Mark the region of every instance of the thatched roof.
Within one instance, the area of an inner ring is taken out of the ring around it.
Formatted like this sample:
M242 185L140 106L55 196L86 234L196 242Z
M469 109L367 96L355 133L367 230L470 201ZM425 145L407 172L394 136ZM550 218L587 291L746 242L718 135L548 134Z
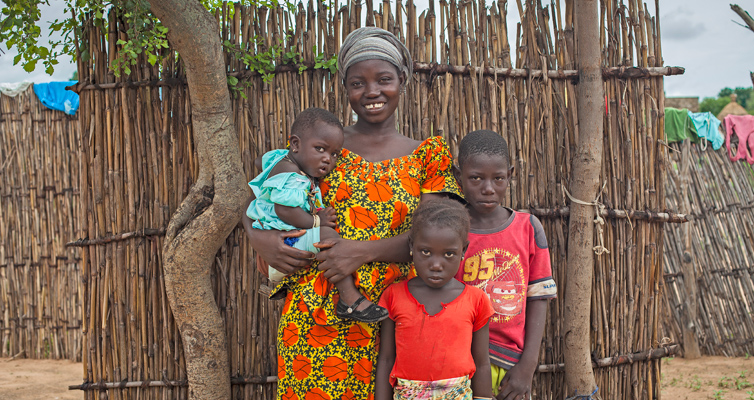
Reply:
M732 93L731 98L731 102L726 105L716 117L721 121L728 115L749 115L745 108L736 102L736 95Z

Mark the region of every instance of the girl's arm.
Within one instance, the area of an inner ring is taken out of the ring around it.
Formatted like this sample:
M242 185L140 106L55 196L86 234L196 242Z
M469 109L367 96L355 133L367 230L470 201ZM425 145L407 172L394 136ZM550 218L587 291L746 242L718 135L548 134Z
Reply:
M388 379L394 365L396 355L395 342L395 324L389 317L381 322L379 351L375 381L375 400L393 400L393 388Z
M275 212L280 220L288 224L301 229L308 229L313 227L313 215L309 213L302 208L298 207L293 207L276 204L274 206Z
M279 219L288 224L301 229L307 229L312 228L314 219L313 216L302 208L298 207L293 207L275 204L275 211ZM324 226L332 228L336 228L337 218L334 209L331 207L327 207L316 213L320 218L320 226Z
M501 390L497 397L500 400L517 398L521 395L529 395L531 391L531 386L533 378L538 362L539 351L544 329L544 325L548 301L545 299L536 300L528 301L526 310L524 348L523 353L518 363L509 370L504 377L501 384Z
M241 222L247 234L251 241L252 246L263 259L272 267L286 274L291 274L310 264L314 254L310 252L300 250L285 244L282 240L288 237L297 237L303 235L306 231L296 231L284 232L273 230L261 230L253 228L253 222L244 212ZM249 199L245 208L248 208L248 204L254 199L253 193Z
M408 232L393 237L370 241L359 241L343 239L328 239L320 241L315 246L323 250L315 256L321 262L318 268L324 272L324 276L332 283L336 283L346 277L351 275L361 266L370 262L410 262L408 242ZM423 193L420 201L426 201L430 199L443 197L446 195L439 193Z
M474 398L492 398L492 386L491 369L489 355L489 321L484 327L473 333L471 351L476 366L476 370L471 380L471 387Z
M291 207L275 203L274 207L277 217L284 222L297 228L304 229L312 228L314 219L312 215L300 207ZM268 175L268 179L283 173L301 174L301 170L296 165L291 162L280 161L271 169Z

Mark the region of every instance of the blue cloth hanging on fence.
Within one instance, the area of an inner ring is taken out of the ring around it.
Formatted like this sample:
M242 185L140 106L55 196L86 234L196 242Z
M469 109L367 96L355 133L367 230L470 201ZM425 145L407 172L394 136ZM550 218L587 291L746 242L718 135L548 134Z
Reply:
M79 95L72 91L64 89L68 86L74 85L78 81L59 81L53 82L37 84L33 84L33 89L36 95L45 106L51 109L62 111L69 115L74 115L79 107Z
M721 123L711 112L693 113L689 111L689 114L697 130L698 136L707 140L711 143L714 150L719 150L725 140L725 138L719 130L719 127Z

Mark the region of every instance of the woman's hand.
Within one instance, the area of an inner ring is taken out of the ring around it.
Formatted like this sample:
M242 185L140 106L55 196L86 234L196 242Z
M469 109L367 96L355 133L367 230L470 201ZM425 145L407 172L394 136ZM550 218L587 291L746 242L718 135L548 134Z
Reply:
M320 218L320 226L324 226L329 227L335 229L337 222L337 216L333 207L327 207L316 213Z
M313 245L322 251L316 255L316 259L320 262L318 269L325 272L322 274L332 283L336 283L348 276L353 274L361 265L371 261L366 254L364 243L370 243L367 241L357 241L338 238L329 238Z
M311 264L314 254L310 252L302 250L286 245L283 241L286 238L302 236L307 231L303 230L284 232L273 230L267 230L251 229L250 235L252 246L257 252L270 266L287 275L297 272L298 270Z

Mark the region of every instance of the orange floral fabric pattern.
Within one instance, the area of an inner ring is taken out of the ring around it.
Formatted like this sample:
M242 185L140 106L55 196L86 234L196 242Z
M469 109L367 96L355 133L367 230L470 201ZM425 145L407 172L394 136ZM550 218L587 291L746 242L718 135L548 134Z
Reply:
M278 331L278 399L373 399L373 379L377 355L376 342L379 335L379 324L366 324L338 318L335 312L338 296L337 291L313 265L289 277L279 284L275 291L288 290ZM460 191L452 174L452 158L444 139L440 137L430 137L420 144L412 154L399 158L372 163L344 148L336 167L320 185L325 204L335 208L338 219L338 231L342 238L354 240L375 240L396 236L407 231L411 225L411 215L418 205L422 193L448 193L460 195ZM356 285L375 304L386 287L413 274L410 263L395 263L375 262L361 266L357 272Z

